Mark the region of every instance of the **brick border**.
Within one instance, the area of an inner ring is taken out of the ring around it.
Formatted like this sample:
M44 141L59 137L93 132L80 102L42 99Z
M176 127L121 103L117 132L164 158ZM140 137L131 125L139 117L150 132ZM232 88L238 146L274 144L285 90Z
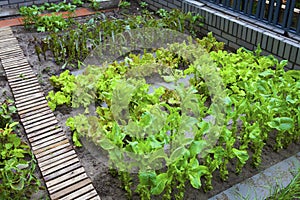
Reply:
M292 35L288 37L283 36L283 30L270 26L258 21L237 13L226 11L220 9L216 9L216 6L212 6L208 3L202 3L198 1L192 0L137 0L146 2L149 4L149 8L155 11L161 8L168 10L175 8L183 10L185 12L191 11L199 14L205 17L205 25L200 28L200 34L205 35L209 32L213 32L217 40L224 42L229 47L233 49L237 49L240 47L244 47L250 50L254 50L259 43L261 46L263 55L273 55L280 60L290 60L286 69L295 69L300 70L300 39L298 36Z
M0 3L0 8L19 8L23 6L30 6L34 4L36 5L40 5L48 2L49 3L56 3L64 1L62 0L1 0ZM68 3L71 0L67 0Z

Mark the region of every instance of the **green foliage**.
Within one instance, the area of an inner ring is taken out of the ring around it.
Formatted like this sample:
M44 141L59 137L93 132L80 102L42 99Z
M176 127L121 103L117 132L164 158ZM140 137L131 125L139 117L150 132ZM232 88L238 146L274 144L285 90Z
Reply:
M236 173L240 173L244 165L251 159L255 167L260 165L262 151L270 136L275 136L276 140L275 150L279 150L294 141L299 141L300 103L300 72L292 70L284 72L285 61L280 62L272 56L260 56L260 48L253 52L241 48L235 53L230 53L222 50L224 44L217 42L210 33L207 38L197 40L197 44L174 44L168 49L156 49L155 54L144 52L143 56L131 54L125 58L123 62L116 62L109 64L106 68L88 67L85 74L75 77L66 72L58 78L51 78L54 86L58 89L57 93L71 98L70 102L73 107L81 106L86 107L96 98L99 104L105 103L105 107L99 106L96 110L97 116L87 116L83 114L68 119L67 124L74 133L73 138L75 145L80 146L80 137L85 136L108 153L112 167L117 169L124 188L130 199L134 192L139 194L141 199L150 199L158 194L164 199L183 199L186 182L198 190L201 186L206 191L213 189L212 181L213 173L218 170L222 179L226 180L229 175L227 164L235 162ZM211 105L208 81L203 79L203 74L209 74L211 63L207 59L208 65L202 69L197 68L197 63L191 63L189 59L206 51L200 48L204 45L211 58L217 63L217 69L223 80L227 97L220 100L225 102L224 115L219 115L225 118L220 130L216 144L208 148L209 144L207 137L213 124L202 119L207 116L212 114L215 107ZM137 77L150 77L156 72L167 81L173 82L175 88L171 89L161 87L155 88L149 93L150 85ZM190 80L190 86L184 87L176 82L187 75L194 75ZM131 186L135 183L129 173L133 169L138 169L138 178L136 187ZM193 133L193 137L186 137L185 131L189 129ZM162 170L162 163L166 163L166 167ZM192 50L191 54L185 53ZM199 158L205 152L203 157Z
M148 3L146 2L142 2L144 1L140 2L140 6L144 9L148 7Z
M95 10L99 10L101 7L101 2L97 0L90 0L91 4L90 2L90 7Z
M295 199L299 199L300 197L300 169L299 169L296 175L288 185L284 188L281 188L280 190L281 185L277 187L276 185L275 191L274 191L272 196L267 198L267 200L278 200Z
M72 21L70 17L69 19L63 19L62 14L58 15L57 13L53 13L49 15L40 15L45 11L57 12L64 11L68 11L71 18L71 14L71 13L75 11L76 7L76 5L69 3L63 2L61 2L57 4L51 3L52 4L46 3L42 6L39 6L39 7L35 5L28 7L25 6L20 8L20 13L23 17L24 19L24 23L26 28L30 28L32 26L39 32L46 32L44 31L57 32L63 30L70 26ZM74 3L80 4L80 2L76 2Z
M18 123L12 121L12 115L17 110L11 105L12 101L7 101L1 104L0 113L0 156L0 178L1 182L0 187L0 199L28 199L32 193L36 192L40 187L40 183L38 179L34 175L36 164L33 156L28 145L21 141L21 139L13 132L15 127Z
M5 128L7 124L9 124L13 122L12 115L16 113L16 108L13 104L13 101L11 100L7 100L1 103L0 104L0 128Z
M52 4L46 3L44 4L47 10L49 11L58 12L63 11L67 11L74 12L76 9L76 4L67 3L64 1L65 2L55 3L50 3ZM78 4L83 3L81 2L75 2Z
M120 8L125 9L129 8L131 4L130 2L126 1L120 1L119 6Z
M50 50L53 53L56 63L64 66L79 66L73 61L83 60L91 50L100 44L106 39L110 37L113 37L117 34L125 31L142 27L167 28L184 32L188 28L194 36L197 33L196 28L200 23L202 18L198 15L194 15L191 13L184 14L178 10L173 10L169 12L168 11L166 16L158 19L153 14L146 12L139 16L133 16L129 15L124 19L106 18L104 14L91 19L86 24L77 24L77 28L73 28L65 33L52 33L45 39L41 41L38 41L37 50L37 55L42 54L46 58L46 51ZM186 28L185 25L186 20L189 22Z

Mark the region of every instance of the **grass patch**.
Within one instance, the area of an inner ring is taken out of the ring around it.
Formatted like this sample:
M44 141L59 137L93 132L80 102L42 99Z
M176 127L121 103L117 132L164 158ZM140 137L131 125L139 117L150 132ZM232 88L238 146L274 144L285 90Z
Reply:
M299 168L298 173L290 183L288 186L282 189L279 188L279 187L275 189L274 193L270 198L269 196L268 200L289 200L300 199L300 170Z

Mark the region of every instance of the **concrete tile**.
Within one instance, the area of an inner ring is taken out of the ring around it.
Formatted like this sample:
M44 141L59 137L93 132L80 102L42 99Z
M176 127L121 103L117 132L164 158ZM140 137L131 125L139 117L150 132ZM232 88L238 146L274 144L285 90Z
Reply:
M222 32L222 36L229 41L236 43L237 39L235 36L225 33L227 32Z
M222 31L221 33L221 30L218 29L211 26L208 26L208 31L215 33L213 34L221 35Z
M300 70L300 65L294 65L293 68L295 70Z
M239 39L237 39L237 44L242 47L244 47L249 50L253 50L254 49L254 45L251 44L243 40Z
M257 36L256 39L257 37L256 41L256 45L257 47L259 43L261 46L262 40L263 32L257 32Z
M279 40L274 39L273 43L272 52L272 53L277 55L279 46Z
M268 39L269 36L265 34L263 34L262 38L261 47L262 49L266 49L267 45Z
M290 53L289 61L295 63L297 59L297 54L300 49L295 46L292 46Z
M273 48L274 38L272 37L268 37L267 46L266 47L267 51L272 52L272 51L274 47Z
M248 27L247 32L246 41L250 43L251 43L252 39L252 33L254 32L251 27Z
M292 45L288 43L286 43L284 51L283 58L289 60L291 51Z
M257 31L253 30L252 31L251 43L255 45L257 44Z

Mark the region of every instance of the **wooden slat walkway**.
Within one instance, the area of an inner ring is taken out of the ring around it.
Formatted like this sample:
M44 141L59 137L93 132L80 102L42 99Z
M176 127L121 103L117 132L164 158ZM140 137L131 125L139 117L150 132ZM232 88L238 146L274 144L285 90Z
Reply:
M60 127L56 118L48 106L42 90L40 86L37 78L23 54L17 40L14 36L12 30L9 28L0 28L0 59L8 80L10 86L15 99L15 103L22 123L34 154L36 158L51 199L84 199L100 199L90 180L80 162L72 146Z

